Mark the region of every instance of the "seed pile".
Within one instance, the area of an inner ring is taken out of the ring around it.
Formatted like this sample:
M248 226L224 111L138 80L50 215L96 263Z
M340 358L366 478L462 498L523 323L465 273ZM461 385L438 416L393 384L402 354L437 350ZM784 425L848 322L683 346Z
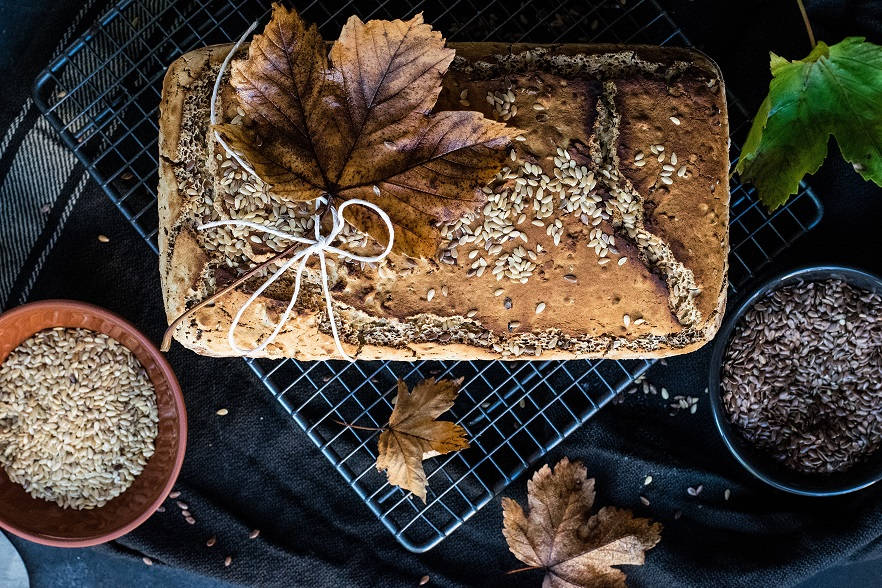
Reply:
M526 283L536 267L539 254L549 251L538 243L532 252L519 245L511 251L504 251L507 242L518 239L526 243L530 240L522 228L526 224L543 228L554 246L559 246L564 233L563 216L577 213L581 222L591 228L587 246L595 251L601 265L610 262L609 253L618 255L614 236L604 231L600 224L612 220L615 210L621 214L626 229L634 229L639 204L629 193L619 190L613 198L605 201L599 192L595 173L577 162L565 146L560 146L552 159L554 167L549 175L538 163L523 160L517 148L510 149L510 160L520 164L514 168L505 166L490 184L483 188L487 201L480 215L468 213L456 221L441 227L442 237L448 242L441 256L441 261L450 265L461 264L459 247L469 246L468 276L480 276L492 261L497 280L507 278L513 282ZM600 171L609 181L616 181L616 171L605 168Z
M33 497L55 502L64 508L87 509L99 507L126 490L140 473L153 453L158 420L154 389L142 366L126 347L105 335L84 329L56 328L39 332L14 349L0 367L0 462L12 481L19 484Z
M500 90L486 93L486 101L494 107L494 114L495 118L500 119L507 122L511 117L516 116L517 112L516 97L511 88L509 88L504 91ZM467 90L465 95L461 94L461 103L467 95Z
M197 217L204 223L224 219L245 220L269 226L298 236L312 230L313 221L306 206L285 201L270 193L267 185L241 168L233 158L226 153L214 155L219 181L217 197L211 187L211 179L201 174L186 174L178 189L194 200L193 204ZM255 265L254 247L264 246L277 252L282 250L291 243L270 235L257 234L249 229L238 227L219 227L204 231L199 231L201 246L208 251L217 252L227 267L236 268L243 273ZM244 113L238 108L238 112L231 122L238 125L243 119Z
M657 187L664 185L671 186L677 178L688 179L691 175L688 167L684 162L680 161L676 153L672 152L667 156L664 145L660 144L649 145L649 156L643 151L638 151L635 155L633 165L637 167L643 167L650 161L654 160L658 163L659 167L655 185ZM676 120L675 124L679 126L681 124L676 117L671 117L672 122Z
M794 470L805 472L836 472L846 470L879 447L882 439L882 298L876 294L856 288L836 279L822 282L800 283L779 289L757 303L741 320L726 351L721 382L723 402L731 420L745 438Z

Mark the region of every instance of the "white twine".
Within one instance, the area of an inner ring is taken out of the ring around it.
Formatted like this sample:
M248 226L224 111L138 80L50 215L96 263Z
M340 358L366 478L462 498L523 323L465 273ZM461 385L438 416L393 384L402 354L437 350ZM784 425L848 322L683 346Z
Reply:
M344 359L354 361L344 350L337 329L330 292L326 264L326 253L334 254L342 258L369 263L380 262L390 254L394 240L394 228L390 218L381 208L370 202L358 199L351 199L343 202L337 209L331 208L332 218L332 229L325 237L320 234L321 226L321 217L317 213L313 215L315 239L309 239L248 221L240 220L221 220L200 225L198 229L203 230L221 226L235 226L248 228L278 237L309 245L286 262L255 291L244 305L240 307L228 331L228 341L231 348L237 353L247 355L259 353L275 340L286 322L299 296L303 272L311 256L315 254L319 257L322 285L331 330L337 349ZM234 339L234 332L247 308L275 281L298 261L295 278L295 287L289 303L279 322L266 340L254 349L248 350L238 347ZM336 247L331 244L342 230L345 223L342 212L347 206L360 205L373 210L386 224L389 234L389 240L384 252L375 256L362 256ZM316 201L316 211L326 201L323 196Z
M235 226L252 229L281 238L309 245L286 262L258 288L238 311L228 331L228 342L234 352L245 355L259 353L272 343L281 331L298 299L303 273L310 258L314 253L319 257L322 284L331 331L338 351L345 360L354 361L344 350L337 330L326 266L326 252L343 258L369 263L380 262L390 254L394 240L394 228L388 214L373 203L358 199L345 200L337 209L331 208L332 218L332 229L326 236L321 236L321 218L319 214L313 214L315 239L309 239L288 233L253 222L240 220L222 220L199 225L198 230L204 230L221 226ZM247 308L273 283L299 260L295 280L295 287L289 303L279 322L266 340L250 351L237 346L234 339L234 332ZM389 239L385 250L377 256L361 256L330 245L342 230L345 222L341 211L352 205L360 205L375 211L388 227ZM232 48L222 64L217 76L212 93L210 109L210 123L216 126L216 102L222 78L233 56L247 37L259 24L255 21ZM214 131L216 140L239 165L255 177L260 177L224 140L218 132ZM315 210L328 201L322 196L315 202ZM379 193L379 189L374 185L374 192Z
M210 122L213 128L217 124L216 119L216 107L217 97L221 83L222 78L232 58L247 37L258 25L258 21L254 21L251 25L235 44L226 57L219 70L213 89L210 106ZM214 133L216 140L225 150L229 155L235 159L240 166L254 176L257 177L256 173L237 153L233 151L219 133L215 129Z

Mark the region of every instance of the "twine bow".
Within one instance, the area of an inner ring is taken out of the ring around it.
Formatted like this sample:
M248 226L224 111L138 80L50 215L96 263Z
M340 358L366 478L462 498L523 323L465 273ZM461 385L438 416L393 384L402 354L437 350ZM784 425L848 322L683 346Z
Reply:
M326 254L333 254L346 259L364 262L380 262L388 256L391 251L394 240L394 228L390 218L381 208L370 202L358 199L350 199L340 204L336 209L330 208L332 216L332 228L326 236L321 236L321 218L317 211L313 216L315 239L310 239L288 233L253 222L240 220L223 220L206 223L196 228L203 230L221 226L236 226L255 230L284 239L309 245L295 254L264 282L239 309L228 331L228 342L233 351L240 354L247 355L259 353L274 341L284 326L299 296L303 273L311 256L318 255L324 295L331 330L337 349L344 359L355 360L344 351L337 329L326 269ZM238 347L234 339L234 332L247 309L265 290L298 261L295 277L295 286L289 304L269 337L255 348L248 350ZM383 252L374 256L363 256L344 250L332 245L344 227L343 209L356 205L364 206L376 212L386 225L389 233L389 240ZM316 201L316 211L326 202L323 196Z

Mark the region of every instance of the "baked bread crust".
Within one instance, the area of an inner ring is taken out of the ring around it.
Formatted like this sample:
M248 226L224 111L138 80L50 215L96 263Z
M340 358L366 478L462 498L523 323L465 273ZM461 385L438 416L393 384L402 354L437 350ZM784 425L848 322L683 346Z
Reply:
M527 98L549 105L537 114L528 104L509 122L525 130L528 160L543 167L554 158L553 147L563 143L592 171L613 170L614 180L598 180L616 201L638 200L642 221L629 238L617 213L600 225L615 234L617 253L603 266L587 243L593 226L579 219L578 212L563 216L561 246L541 253L527 284L497 279L489 272L468 277L470 246L458 246L462 259L410 260L395 255L386 268L354 267L347 263L330 263L335 309L346 352L360 359L545 359L662 357L696 350L713 337L722 319L727 288L728 220L728 132L723 82L716 64L696 51L655 47L588 45L543 46L484 43L450 43L458 53L436 108L440 110L463 108L493 113L483 94L499 87L500 80L525 86ZM205 219L199 208L203 200L221 201L222 153L207 132L207 114L192 104L207 101L218 67L232 46L207 47L186 54L172 64L164 80L160 116L159 246L161 280L169 322L212 293L229 274L196 226ZM279 336L260 356L326 359L337 356L315 273L308 269L300 301ZM231 319L254 289L228 293L211 306L199 310L175 331L175 339L199 354L217 356L233 355L226 338ZM235 338L241 348L255 348L274 327L291 291L282 284L267 291L244 314ZM229 86L225 85L218 103L226 121L237 115ZM547 227L532 226L520 227L530 245L542 239ZM680 155L670 184L661 180L662 165L671 165L668 153ZM461 88L468 89L471 104L461 104ZM667 150L657 155L651 146L662 144ZM548 308L539 314L534 310L541 300ZM435 290L434 304L426 298L429 288ZM639 165L638 152L652 165ZM267 250L248 252L256 260ZM503 287L505 297L492 294Z

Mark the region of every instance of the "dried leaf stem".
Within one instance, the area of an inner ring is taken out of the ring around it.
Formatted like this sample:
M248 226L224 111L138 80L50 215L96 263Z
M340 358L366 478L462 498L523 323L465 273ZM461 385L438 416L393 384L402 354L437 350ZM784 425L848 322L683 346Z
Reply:
M385 430L384 428L374 427L361 426L348 423L335 419L331 419L336 423L341 425L347 428L370 431L381 432Z
M507 571L505 575L508 575L540 569L545 569L538 566L528 566L516 569Z

